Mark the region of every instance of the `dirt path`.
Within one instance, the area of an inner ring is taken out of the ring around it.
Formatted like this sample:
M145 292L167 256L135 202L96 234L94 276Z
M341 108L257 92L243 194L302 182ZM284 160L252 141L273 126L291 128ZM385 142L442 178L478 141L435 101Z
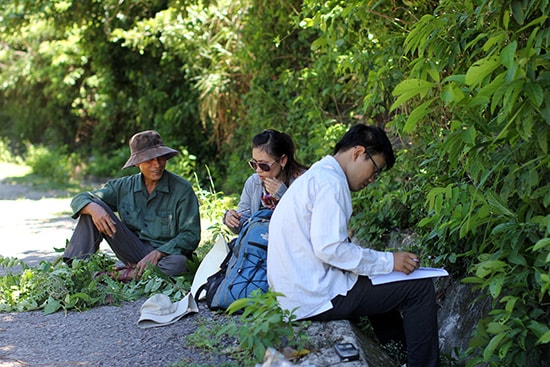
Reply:
M63 248L70 237L76 221L71 218L70 205L71 196L68 192L57 190L38 190L29 185L15 184L12 176L21 176L28 173L28 168L12 164L0 163L0 233L2 234L0 242L0 255L4 257L15 257L32 266L37 264L42 260L52 260L59 255L54 248Z
M10 179L4 176L9 172L13 172L15 168L2 164L0 168L0 232L2 236L0 248L0 255L7 257L16 257L32 265L36 264L41 260L50 260L56 256L54 248L64 248L66 239L70 238L75 221L70 216L70 200L68 193L60 191L38 191L29 186L14 184Z

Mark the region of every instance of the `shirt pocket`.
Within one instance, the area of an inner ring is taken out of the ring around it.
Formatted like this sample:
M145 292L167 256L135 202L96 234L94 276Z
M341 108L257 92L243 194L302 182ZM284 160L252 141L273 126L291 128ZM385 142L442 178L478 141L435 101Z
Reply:
M153 219L153 226L157 234L158 238L166 239L170 239L176 236L175 235L174 215L171 212L163 210L157 210L155 215Z

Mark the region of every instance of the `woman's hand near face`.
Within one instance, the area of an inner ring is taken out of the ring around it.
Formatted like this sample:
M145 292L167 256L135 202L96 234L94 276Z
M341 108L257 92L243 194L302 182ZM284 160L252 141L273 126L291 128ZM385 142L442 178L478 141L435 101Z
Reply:
M265 188L268 193L273 196L275 195L281 186L282 182L275 178L265 178L263 182Z

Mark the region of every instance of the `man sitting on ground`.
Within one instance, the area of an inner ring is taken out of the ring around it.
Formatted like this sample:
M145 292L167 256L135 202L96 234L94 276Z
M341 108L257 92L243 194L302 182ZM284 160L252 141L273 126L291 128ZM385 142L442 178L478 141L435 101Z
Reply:
M108 181L101 189L76 195L72 201L73 218L80 218L64 253L64 260L69 263L75 258L85 258L97 252L101 241L105 239L116 255L127 266L110 275L119 280L128 281L141 274L149 265L156 266L168 276L178 276L187 271L187 260L194 252L200 242L200 221L198 201L190 183L186 180L164 169L167 161L179 152L164 145L159 134L155 131L150 130L137 133L129 140L131 155L123 168L134 166L139 167L140 173Z

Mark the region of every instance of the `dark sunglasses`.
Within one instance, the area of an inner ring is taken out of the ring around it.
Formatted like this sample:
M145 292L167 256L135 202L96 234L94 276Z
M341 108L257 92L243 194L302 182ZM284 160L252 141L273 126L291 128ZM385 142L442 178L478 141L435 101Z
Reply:
M272 166L276 163L280 161L281 157L270 164L264 163L260 163L252 159L253 160L248 161L249 166L254 170L257 170L258 166L262 171L266 172L270 171Z

